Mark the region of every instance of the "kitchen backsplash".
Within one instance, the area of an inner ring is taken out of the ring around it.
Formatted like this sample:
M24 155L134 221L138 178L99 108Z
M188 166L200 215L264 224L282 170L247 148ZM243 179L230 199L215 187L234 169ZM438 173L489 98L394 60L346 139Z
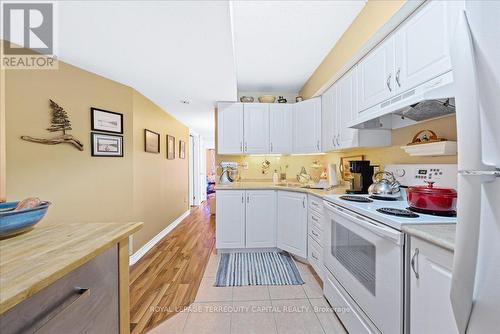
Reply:
M378 165L383 168L386 164L405 163L457 163L457 156L419 157L413 157L406 154L400 147L410 142L414 134L423 129L430 129L436 132L438 136L452 140L456 140L456 122L455 115L443 118L419 123L415 125L393 130L392 133L392 146L380 148L360 148L318 155L243 155L239 156L229 155L216 155L216 162L217 166L221 161L234 161L239 163L246 167L241 168L241 180L271 180L275 169L280 173L280 166L284 170L286 165L287 179L295 180L303 165L310 174L311 172L311 165L314 161L318 161L325 167L330 163L336 163L338 168L341 157L363 155L365 160L370 160L373 165ZM262 173L262 163L267 160L270 164L267 173Z

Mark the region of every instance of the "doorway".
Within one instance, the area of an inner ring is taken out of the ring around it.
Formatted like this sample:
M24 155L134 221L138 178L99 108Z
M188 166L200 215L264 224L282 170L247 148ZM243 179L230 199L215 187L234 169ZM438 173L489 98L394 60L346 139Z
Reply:
M194 206L195 200L195 167L195 162L196 158L195 149L195 141L193 135L190 135L189 138L189 207Z

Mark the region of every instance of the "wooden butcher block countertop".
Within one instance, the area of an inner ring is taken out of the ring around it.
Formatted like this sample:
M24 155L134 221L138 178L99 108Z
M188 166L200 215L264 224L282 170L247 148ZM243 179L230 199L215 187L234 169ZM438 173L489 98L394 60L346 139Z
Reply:
M36 227L31 231L8 239L0 240L0 315L44 288L51 284L121 241L141 228L143 223L76 223L72 224L56 225Z

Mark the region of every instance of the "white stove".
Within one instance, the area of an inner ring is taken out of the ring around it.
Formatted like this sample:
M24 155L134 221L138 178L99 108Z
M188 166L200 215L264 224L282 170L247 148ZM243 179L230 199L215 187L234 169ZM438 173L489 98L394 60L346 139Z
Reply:
M403 271L405 258L405 238L401 226L413 224L453 224L457 221L456 217L446 217L409 211L404 189L401 198L395 201L372 199L367 195L351 195L345 194L329 195L324 198L325 217L323 261L327 271L324 286L324 294L333 304L340 300L354 312L350 314L338 314L349 332L404 333L404 307L403 303L404 283ZM435 181L437 186L456 188L456 165L389 165L384 170L393 172L397 180L404 186L423 185L425 180ZM412 217L394 215L380 212L384 210L392 213L401 211ZM356 202L344 199L347 195L367 202Z
M367 203L350 201L340 198L346 195L340 195L337 194L325 196L325 200L364 216L372 219L389 226L400 231L403 225L420 224L453 224L457 222L457 217L448 217L438 216L416 212L414 213L419 216L414 218L390 215L377 211L377 209L384 208L392 208L406 211L409 206L405 198L395 201L371 199L373 201ZM367 195L355 195L359 197L368 198L370 197Z
M329 195L324 198L328 201L394 228L400 230L403 225L418 224L455 224L457 221L456 217L445 217L416 212L415 213L419 217L408 217L391 215L377 211L377 209L385 208L389 208L401 210L407 210L409 206L406 200L406 192L405 187L419 185L425 185L425 181L434 181L437 187L457 188L457 164L395 164L385 166L384 170L393 173L396 179L402 186L402 197L396 201L392 201L372 199L372 202L365 203L349 201L341 198L346 195ZM368 198L368 195L355 195Z

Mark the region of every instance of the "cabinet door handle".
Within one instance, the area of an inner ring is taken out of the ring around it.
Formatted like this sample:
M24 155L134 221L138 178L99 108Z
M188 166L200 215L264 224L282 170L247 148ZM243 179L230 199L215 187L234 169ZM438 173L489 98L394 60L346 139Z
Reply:
M317 222L319 222L318 219L313 216L311 216L311 219Z
M312 258L316 260L320 260L319 259L314 253L311 253Z
M313 230L312 229L312 234L317 237L319 237L319 235Z
M340 135L337 135L336 138L337 146L340 146L339 141L339 139Z
M245 142L245 151L246 153L248 149L247 146L247 142Z
M400 78L400 70L401 72L400 68L398 68L395 78L396 81L399 87L401 87Z
M244 195L242 195L241 200L242 203L244 203Z
M392 73L390 74L389 75L386 81L386 84L390 92L392 92L392 90L390 82L392 77Z
M307 207L305 205L305 196L302 201L303 207L303 208Z
M332 137L332 145L335 146L336 145L335 142L335 137Z
M240 151L243 152L243 144L244 143L240 142Z
M420 249L416 248L413 255L411 259L411 267L414 273L416 278L419 279L419 274L415 266L416 261L418 261L418 258L419 250Z
M64 316L65 313L69 311L73 308L82 300L86 298L90 295L90 288L75 288L75 293L71 295L71 297L66 300L61 304L57 307L55 311L51 312L52 314L45 318L44 322L39 325L34 331L35 332L41 331L43 334L44 328L49 322L53 321L57 321L57 318Z
M321 141L317 140L317 150L320 151L320 142Z
M270 146L270 151L273 152L273 144L271 141Z
M249 203L249 195L247 195L247 203Z

